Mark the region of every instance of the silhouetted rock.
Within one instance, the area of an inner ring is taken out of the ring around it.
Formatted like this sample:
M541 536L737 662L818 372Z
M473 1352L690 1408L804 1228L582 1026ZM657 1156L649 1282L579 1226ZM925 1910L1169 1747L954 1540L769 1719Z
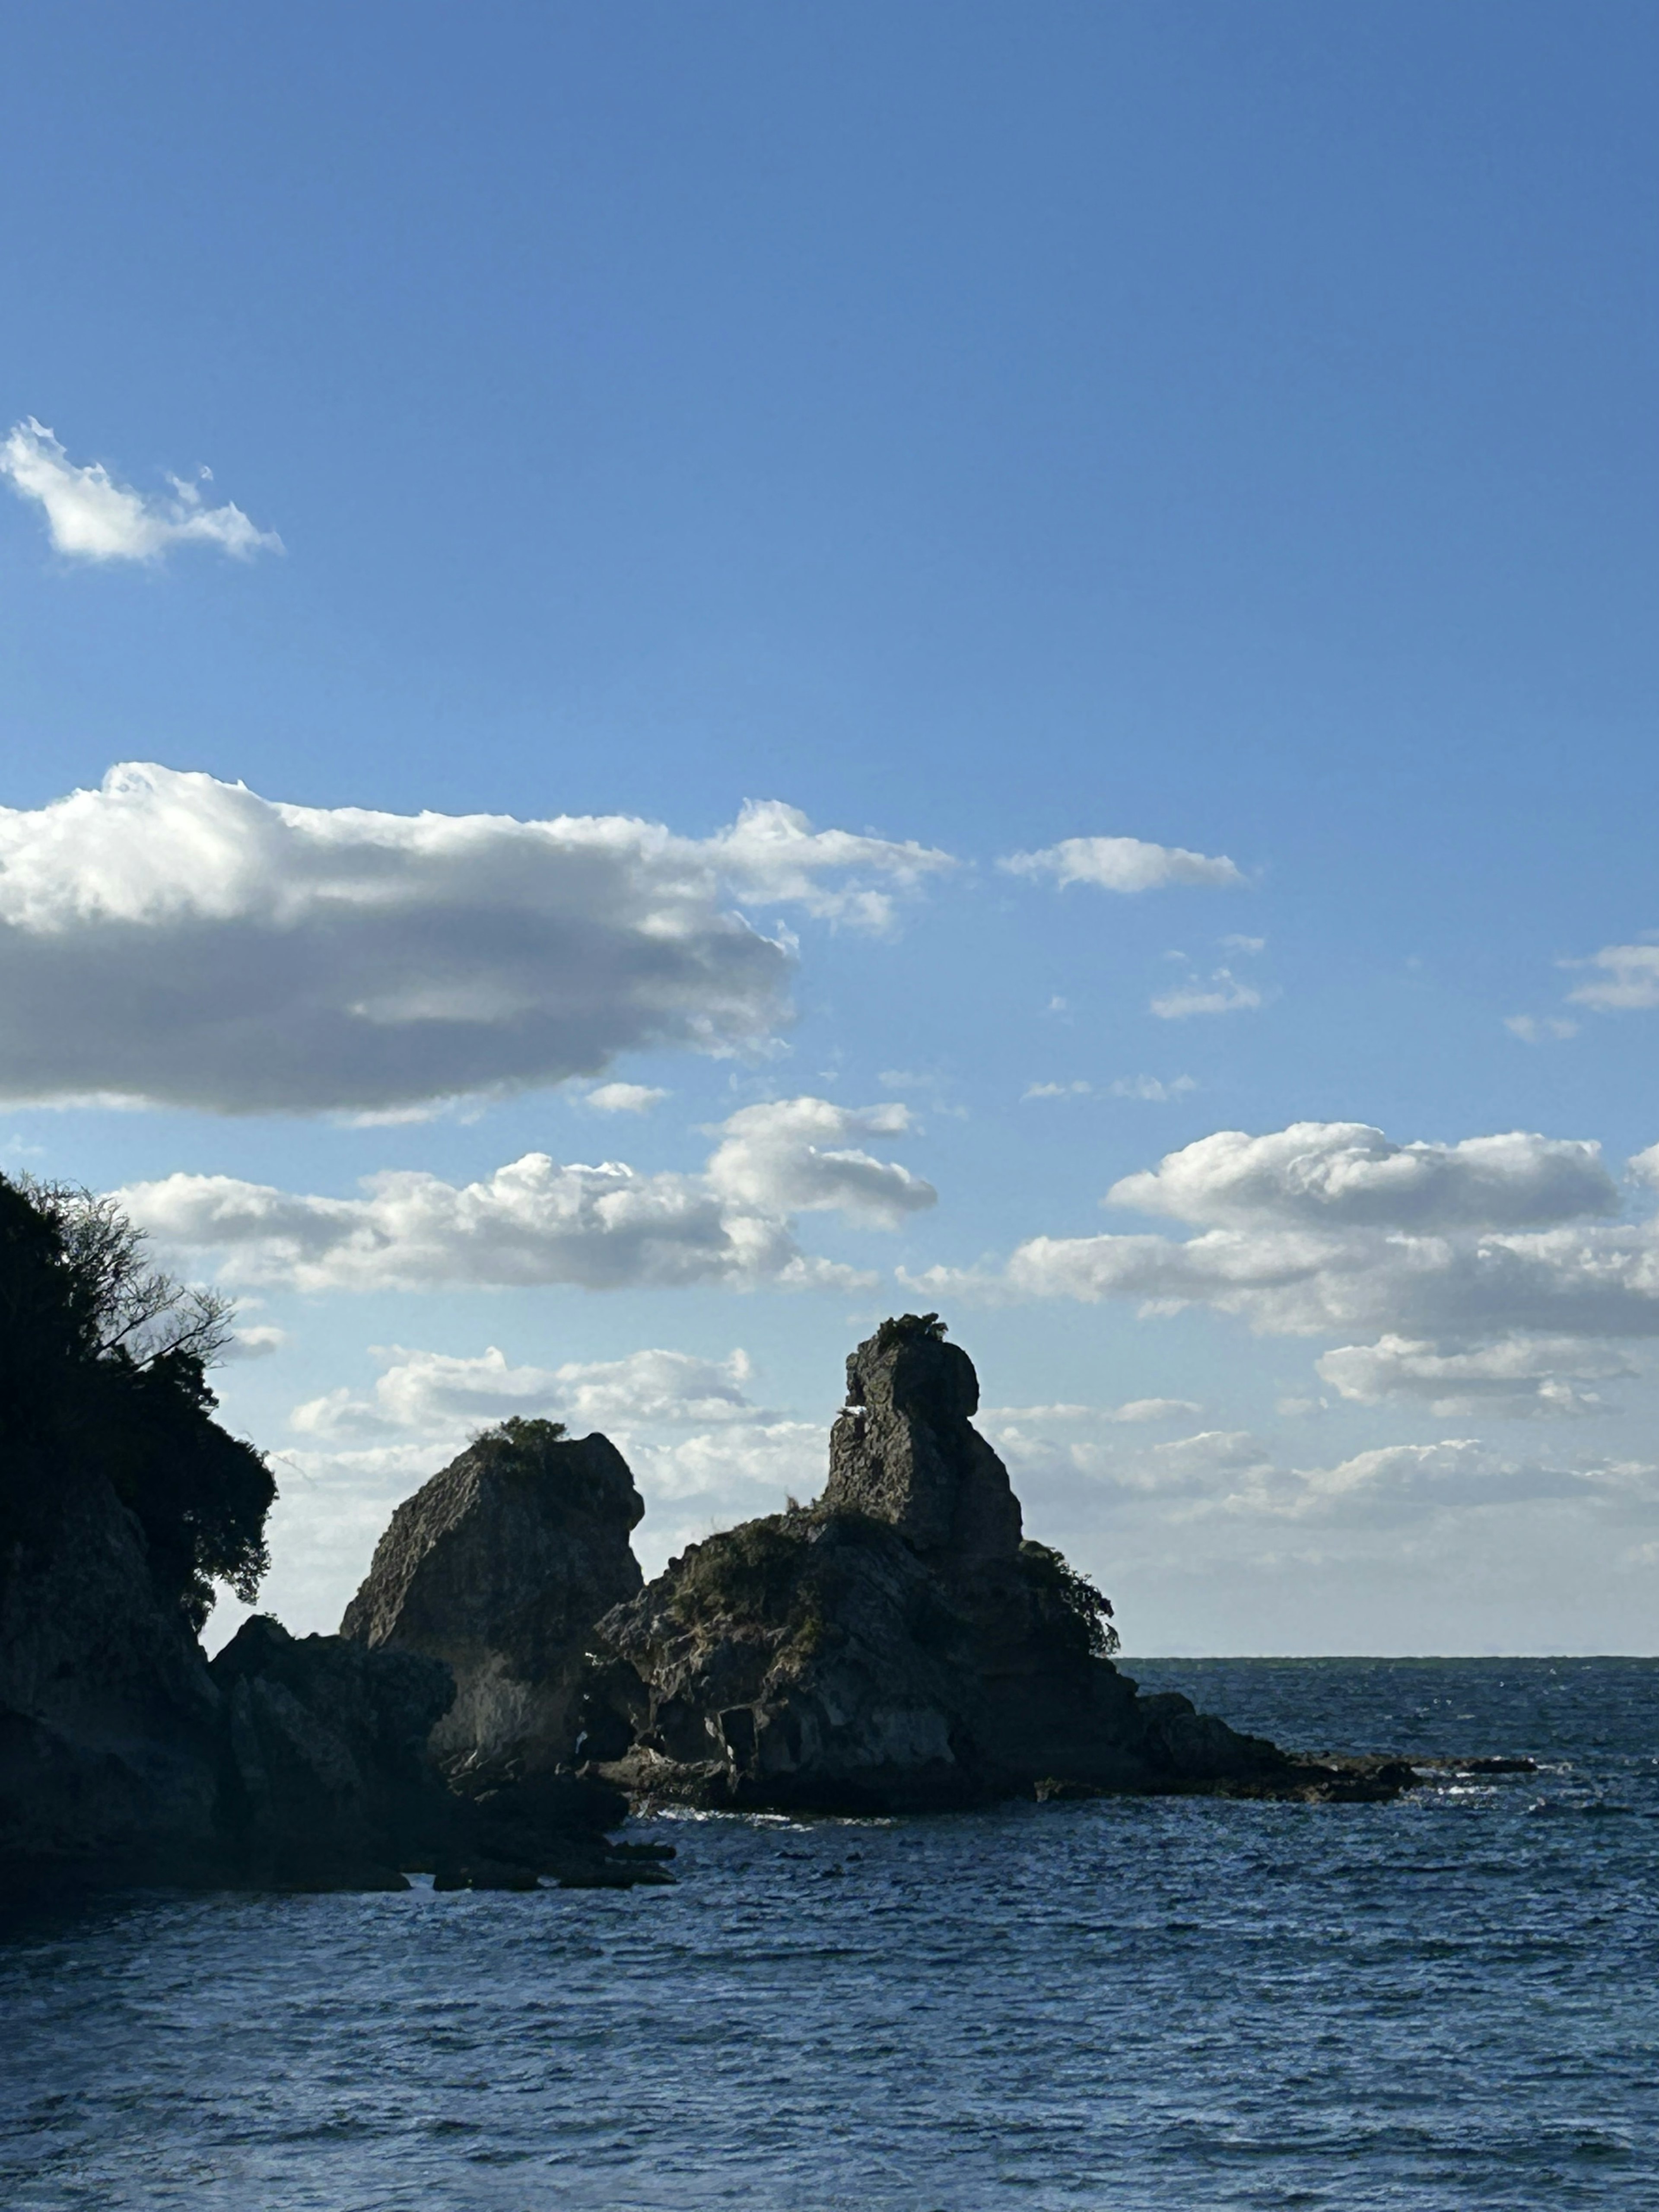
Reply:
M142 1528L98 1471L61 1466L56 1469L50 1510L0 1546L0 1892L17 1895L44 1888L128 1881L198 1879L218 1863L215 1746L218 1702L191 1626L174 1600L155 1590Z
M1020 1509L1000 1459L969 1423L979 1398L974 1366L928 1315L887 1321L848 1359L848 1404L831 1431L830 1482L817 1504L750 1522L694 1547L599 1625L586 1719L599 1771L631 1792L704 1803L851 1811L958 1807L1013 1795L1195 1790L1316 1796L1357 1779L1336 1765L1311 1765L1200 1713L1181 1695L1144 1697L1104 1655L1115 1646L1107 1601L1048 1547L1022 1540Z
M483 1436L396 1510L364 1582L343 1617L341 1634L376 1649L400 1649L441 1659L453 1673L457 1694L432 1737L433 1753L448 1770L512 1756L529 1770L568 1759L575 1745L585 1655L595 1620L641 1588L641 1575L628 1540L644 1509L625 1461L603 1435L570 1441L553 1422L513 1420Z
M239 1879L258 1886L304 1888L404 1887L406 1867L433 1864L451 1848L454 1808L425 1747L433 1726L453 1700L453 1686L447 1667L416 1652L373 1650L341 1637L294 1638L272 1618L255 1615L215 1658L209 1670L223 1697L227 1753L222 1825L231 1866Z

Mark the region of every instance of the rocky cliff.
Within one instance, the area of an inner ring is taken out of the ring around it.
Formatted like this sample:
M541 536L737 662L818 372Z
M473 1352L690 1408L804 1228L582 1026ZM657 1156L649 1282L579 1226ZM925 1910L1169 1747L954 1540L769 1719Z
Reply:
M848 1405L831 1432L830 1482L816 1504L753 1522L693 1547L600 1625L585 1722L599 1772L633 1793L717 1805L877 1812L964 1806L1020 1794L1196 1790L1298 1795L1389 1794L1399 1784L1293 1759L1265 1741L1239 1735L1177 1696L1144 1697L1110 1662L1109 1605L1053 1550L1022 1539L1020 1509L999 1456L970 1425L979 1395L973 1364L929 1315L887 1321L848 1361Z
M0 1893L20 1893L41 1885L198 1877L218 1863L217 1784L213 1744L219 1702L191 1622L155 1588L143 1530L97 1471L70 1466L57 1468L52 1491L0 1547Z
M512 1419L483 1437L396 1510L364 1582L343 1615L341 1634L374 1648L424 1654L446 1662L455 1680L455 1699L432 1734L432 1752L451 1771L510 1756L530 1773L568 1760L575 1747L586 1654L597 1619L639 1591L642 1578L628 1540L645 1510L625 1461L603 1435L568 1440L556 1423Z
M420 1651L335 1638L293 1638L266 1616L252 1618L210 1666L197 1638L219 1580L250 1601L264 1564L264 1522L275 1489L262 1455L216 1424L204 1370L227 1320L222 1303L184 1289L148 1263L141 1238L108 1200L67 1187L20 1186L0 1176L0 1913L47 1895L129 1883L305 1888L401 1887L408 1867L433 1867L449 1886L533 1887L539 1875L605 1886L663 1875L605 1840L627 1808L613 1790L567 1774L542 1783L507 1762L448 1789L427 1747L456 1694L448 1667ZM576 1448L565 1540L532 1564L581 1625L640 1583L625 1536L640 1508L621 1460L597 1439L598 1450ZM566 1651L544 1601L544 1640L511 1646L558 1674ZM608 1550L598 1532L622 1516Z

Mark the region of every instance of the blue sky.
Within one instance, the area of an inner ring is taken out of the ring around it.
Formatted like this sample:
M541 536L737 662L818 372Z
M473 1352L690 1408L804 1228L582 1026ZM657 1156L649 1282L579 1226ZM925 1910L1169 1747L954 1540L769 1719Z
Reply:
M1659 1006L1654 803L1656 26L1641 9L723 4L33 10L10 26L0 411L9 481L0 495L0 1164L122 1189L181 1270L238 1288L251 1341L222 1377L228 1416L278 1456L273 1605L297 1627L331 1626L391 1507L483 1419L548 1410L619 1435L649 1496L644 1556L817 1485L844 1351L883 1310L937 1304L975 1357L1028 1517L1114 1592L1131 1650L1653 1650L1659 1551L1652 1209Z

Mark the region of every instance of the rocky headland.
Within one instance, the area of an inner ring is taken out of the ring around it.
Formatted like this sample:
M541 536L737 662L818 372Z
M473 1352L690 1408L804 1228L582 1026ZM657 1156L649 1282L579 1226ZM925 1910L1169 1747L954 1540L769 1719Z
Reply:
M218 1578L250 1599L265 1561L262 1530L275 1488L262 1455L218 1425L203 1372L222 1316L145 1263L140 1241L106 1203L85 1192L32 1189L0 1179L0 1911L46 1897L132 1884L303 1889L403 1887L408 1868L432 1868L446 1887L527 1887L544 1875L581 1887L666 1879L653 1862L609 1841L628 1813L624 1798L595 1778L531 1776L514 1756L475 1760L464 1780L448 1775L430 1747L457 1694L444 1661L347 1637L292 1637L268 1616L253 1616L210 1664L198 1638ZM597 1591L595 1606L639 1585L634 1575Z
M274 1486L261 1454L219 1427L204 1374L225 1316L146 1265L137 1233L94 1194L0 1182L0 1896L141 1882L299 1889L401 1887L411 1866L434 1869L441 1887L619 1886L665 1880L662 1848L614 1841L631 1804L868 1814L947 1810L1012 1798L1176 1791L1337 1799L1389 1797L1418 1778L1401 1761L1311 1759L1236 1731L1177 1695L1144 1696L1115 1663L1110 1603L1054 1550L1027 1538L1006 1468L972 1424L979 1392L973 1364L932 1315L889 1319L852 1354L822 1496L696 1544L646 1585L629 1542L645 1510L624 1459L604 1436L570 1439L556 1422L512 1420L482 1436L396 1511L337 1636L299 1637L256 1614L210 1663L198 1638L218 1581L252 1600Z
M1112 1663L1111 1605L1054 1550L1024 1537L1021 1510L1000 1458L971 1425L979 1391L973 1364L930 1314L887 1321L848 1358L847 1405L830 1432L829 1481L817 1503L749 1522L690 1548L654 1581L598 1624L584 1743L596 1772L634 1796L708 1805L860 1813L950 1809L1013 1797L1161 1791L1313 1797L1391 1796L1412 1778L1399 1763L1308 1760L1200 1714L1180 1694L1145 1695Z

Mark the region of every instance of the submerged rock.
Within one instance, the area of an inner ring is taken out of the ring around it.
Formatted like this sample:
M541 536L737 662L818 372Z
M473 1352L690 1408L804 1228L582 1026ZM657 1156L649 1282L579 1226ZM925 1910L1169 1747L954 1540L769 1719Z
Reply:
M965 1806L1015 1795L1079 1796L1107 1790L1222 1790L1305 1796L1337 1784L1338 1770L1297 1761L1265 1740L1240 1735L1176 1694L1144 1697L1105 1656L1115 1646L1107 1601L1049 1548L1023 1540L1020 1508L1000 1457L970 1425L979 1391L972 1363L929 1315L887 1321L848 1360L848 1404L831 1431L830 1481L817 1504L750 1522L694 1547L599 1625L585 1721L599 1771L633 1793L721 1805L867 1812Z
M398 1510L342 1622L341 1635L374 1648L404 1650L443 1661L454 1677L455 1698L433 1731L432 1753L450 1771L508 1756L530 1771L566 1760L575 1746L586 1652L596 1620L640 1589L642 1577L628 1540L645 1510L625 1461L603 1435L568 1440L557 1423L513 1419L480 1437Z

